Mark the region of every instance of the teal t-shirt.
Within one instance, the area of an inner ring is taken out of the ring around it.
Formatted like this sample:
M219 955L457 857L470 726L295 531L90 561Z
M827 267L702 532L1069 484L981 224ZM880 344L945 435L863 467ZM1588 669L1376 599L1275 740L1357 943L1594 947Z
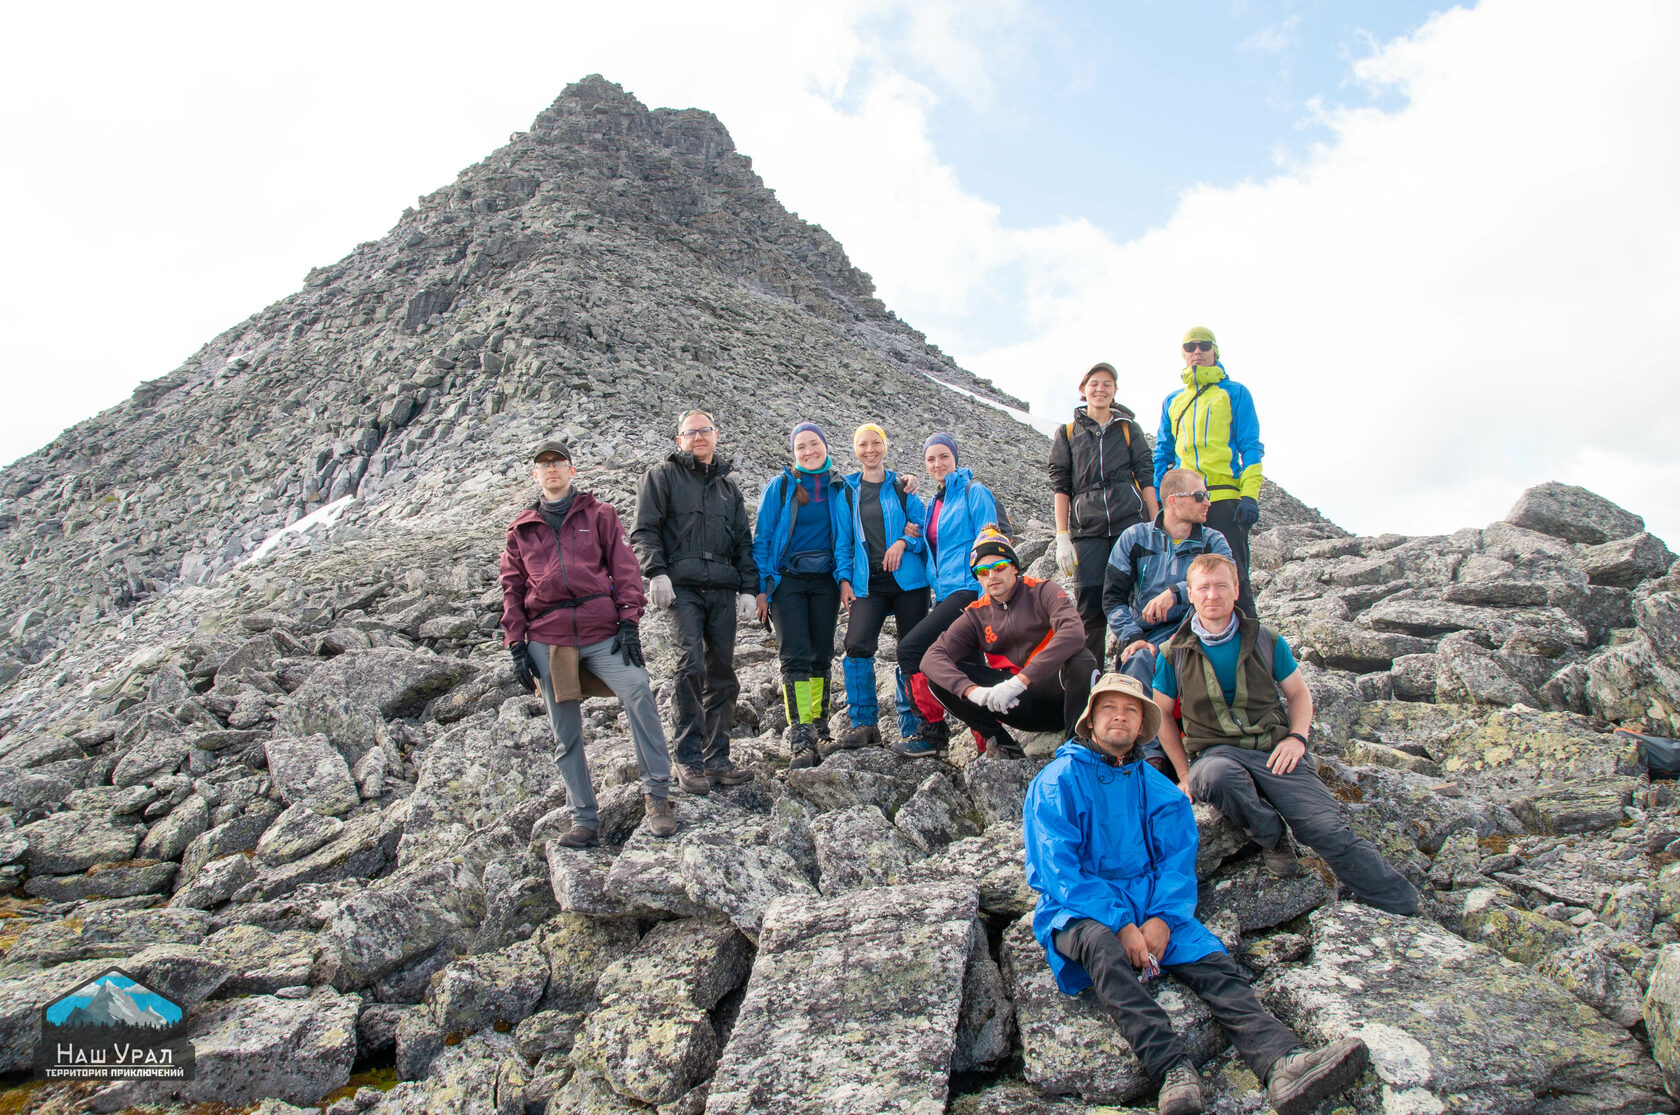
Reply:
M1234 700L1237 657L1241 643L1240 637L1236 637L1212 647L1203 641L1203 649L1212 664L1226 701ZM1178 698L1177 674L1172 667L1170 654L1164 645L1157 654L1153 686L1155 691L1171 698ZM1298 665L1285 639L1279 635L1276 640L1272 673L1275 681L1281 682L1297 671Z

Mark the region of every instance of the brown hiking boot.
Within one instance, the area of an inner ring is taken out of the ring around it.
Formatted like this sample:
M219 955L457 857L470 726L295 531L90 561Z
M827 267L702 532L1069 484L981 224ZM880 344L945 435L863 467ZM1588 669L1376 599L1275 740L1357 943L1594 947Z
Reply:
M1204 1110L1201 1083L1198 1071L1186 1059L1169 1069L1162 1081L1158 1095L1157 1108L1159 1115L1198 1115Z
M1314 1051L1297 1050L1282 1057L1273 1065L1267 1076L1268 1100L1280 1115L1305 1115L1329 1097L1351 1086L1363 1072L1368 1059L1368 1049L1359 1037L1346 1037Z
M707 770L706 774L712 787L726 787L739 785L753 781L753 776L751 771L741 767L731 761L725 766L720 768Z
M837 737L830 739L819 739L818 750L824 759L837 751L855 749L879 745L880 739L878 728L874 725L859 725L848 728Z
M791 754L790 769L801 769L817 766L819 759L817 748L817 734L813 725L808 723L799 723L789 726L787 740Z
M554 841L558 846L574 849L595 846L598 842L598 829L581 825L574 822L567 831Z
M1266 871L1275 877L1282 879L1295 877L1301 872L1300 864L1291 838L1286 834L1281 837L1275 850L1263 850L1263 863Z
M708 794L712 784L706 772L700 767L684 764L676 764L677 786L687 794L702 796Z
M650 794L644 795L645 809L645 821L649 831L654 837L663 839L672 835L677 828L672 806L668 798L656 798Z

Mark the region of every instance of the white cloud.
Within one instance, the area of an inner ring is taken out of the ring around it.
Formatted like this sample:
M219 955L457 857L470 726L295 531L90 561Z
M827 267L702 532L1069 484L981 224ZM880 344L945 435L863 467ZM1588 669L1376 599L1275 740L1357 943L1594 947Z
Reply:
M1260 29L1245 39L1240 45L1240 49L1262 53L1277 54L1287 50L1295 41L1295 30L1299 22L1299 15L1292 15L1277 25Z
M1680 295L1680 218L1672 204L1680 78L1661 53L1680 28L1680 8L1656 2L1573 7L1554 0L1493 0L1445 15L1355 64L1354 79L1404 92L1407 107L1391 112L1318 109L1333 138L1271 180L1188 190L1166 224L1123 244L1083 219L1020 229L940 160L929 120L945 96L977 111L1002 112L996 80L1033 39L1054 40L1053 11L1006 0L985 7L861 1L848 6L646 4L634 19L543 3L501 5L469 21L441 1L378 9L298 2L283 17L239 6L109 7L95 18L36 5L13 18L14 41L34 44L0 78L0 132L20 172L0 178L0 203L17 215L9 258L27 262L0 274L0 329L8 343L0 458L8 459L172 367L213 334L297 287L304 272L387 230L413 195L435 189L528 122L569 80L600 71L650 104L713 109L786 205L833 231L895 309L966 363L1056 416L1073 406L1077 373L1098 358L1122 368L1122 397L1151 424L1176 376L1178 335L1192 322L1218 330L1230 371L1256 392L1270 475L1358 530L1446 531L1500 517L1523 487L1549 478L1584 484L1624 503L1680 545L1680 432L1670 418L1680 395L1665 341Z
M1523 487L1552 478L1591 487L1644 515L1654 529L1680 544L1680 429L1672 420L1680 394L1667 339L1680 298L1680 215L1670 197L1680 162L1673 107L1680 104L1680 75L1662 56L1680 29L1680 9L1657 3L1592 8L1488 0L1474 11L1453 10L1358 64L1360 78L1395 86L1410 98L1400 111L1325 112L1335 138L1294 171L1264 182L1189 189L1167 225L1124 244L1086 226L992 233L1030 273L1023 294L1034 337L990 352L952 345L967 364L1055 413L1072 406L1077 371L1104 357L1122 369L1121 397L1152 421L1176 377L1178 336L1192 322L1216 329L1230 373L1253 389L1263 424L1269 474L1346 525L1365 531L1443 532L1500 518Z

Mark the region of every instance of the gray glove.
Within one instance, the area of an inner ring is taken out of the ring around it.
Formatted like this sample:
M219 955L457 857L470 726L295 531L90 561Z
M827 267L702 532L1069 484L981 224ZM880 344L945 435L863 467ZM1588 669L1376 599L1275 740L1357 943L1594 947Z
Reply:
M648 597L651 604L657 609L666 609L671 606L675 598L674 589L670 577L665 574L660 574L651 579L649 586Z
M1057 532L1055 540L1056 558L1060 573L1064 576L1070 576L1074 573L1077 563L1077 551L1068 532Z

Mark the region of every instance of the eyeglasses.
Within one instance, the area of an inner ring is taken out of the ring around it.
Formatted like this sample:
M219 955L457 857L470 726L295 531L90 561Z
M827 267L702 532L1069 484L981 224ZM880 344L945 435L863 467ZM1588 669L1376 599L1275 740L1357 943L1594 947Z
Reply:
M1192 499L1195 503L1201 503L1208 502L1210 498L1209 493L1205 490L1201 491L1170 493L1168 498L1175 498L1180 497Z
M1214 344L1212 341L1198 341L1186 342L1182 345L1184 353L1191 353L1197 351L1207 352L1213 350Z
M1007 559L1000 559L987 564L976 565L972 568L972 572L977 575L1012 565Z
M698 436L710 435L716 433L716 427L707 425L690 430L682 431L677 436L681 438L691 438Z
M543 469L555 469L572 463L568 460L563 458L550 458L536 462L536 467Z

